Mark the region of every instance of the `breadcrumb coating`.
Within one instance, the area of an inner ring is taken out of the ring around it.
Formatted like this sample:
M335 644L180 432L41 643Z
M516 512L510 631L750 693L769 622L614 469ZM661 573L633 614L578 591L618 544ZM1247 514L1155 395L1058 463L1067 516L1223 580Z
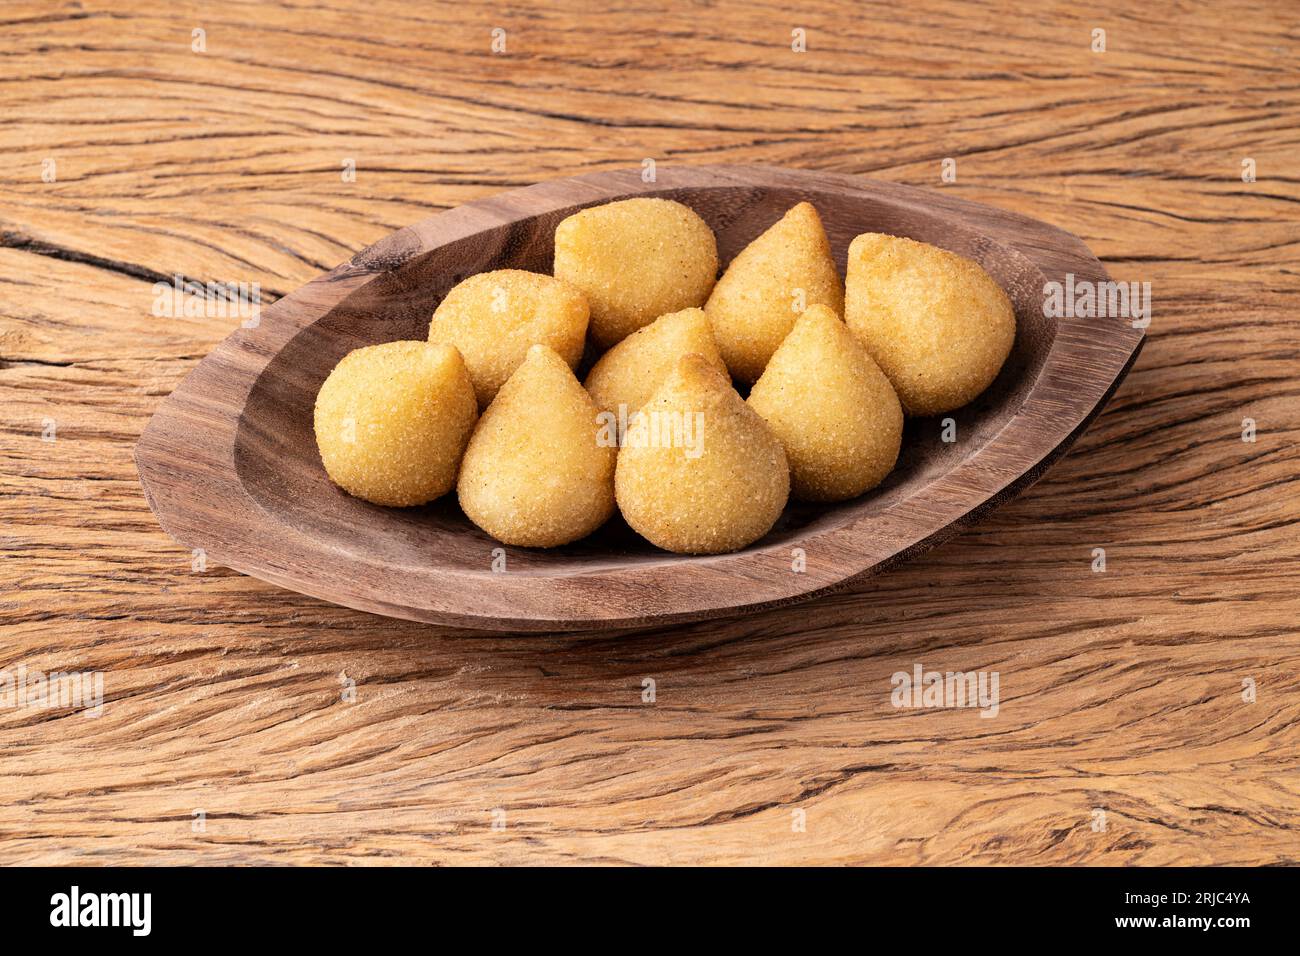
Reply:
M319 390L314 409L314 430L322 462L331 480L350 494L380 505L412 506L426 503L449 491L455 482L458 467L477 418L477 406L469 375L459 351L451 345L412 341L397 341L353 350L336 365Z
M769 425L781 441L789 460L793 496L806 501L833 502L852 498L877 485L894 467L900 449L904 416L898 399L885 375L837 316L826 306L814 305L802 314L752 389L747 402Z
M712 554L741 549L769 532L787 502L790 485L788 463L780 442L760 417L743 402L726 377L701 356L694 354L683 357L667 380L636 416L618 456L615 484L618 505L629 526L657 546L677 553Z
M857 236L850 245L847 273L846 322L891 381L906 411L912 415L933 415L957 409L974 399L994 380L1010 352L1016 332L1014 309L1006 293L985 270L973 261L931 245L884 234L868 233Z
M475 275L453 287L431 316L428 342L398 341L355 350L338 363L318 391L313 420L318 448L328 477L348 493L380 505L422 505L455 487L465 515L492 538L512 546L551 548L595 532L618 508L632 528L656 546L681 554L719 554L747 547L771 531L790 497L812 502L845 501L878 486L898 463L905 416L945 413L972 400L995 379L1014 345L1016 319L1010 297L978 263L931 245L879 233L862 233L849 245L847 279L841 282L820 217L811 203L799 202L737 255L719 280L716 239L706 222L685 205L665 199L635 198L580 210L555 228L554 277L509 268ZM590 341L601 354L582 384L573 375ZM732 378L753 385L744 401L732 386Z
M602 440L597 417L598 409L562 357L547 346L535 344L483 414L466 450L457 487L461 507L474 524L503 543L527 547L553 547L571 542L592 533L612 515L615 506L613 480L617 449L612 442Z
M841 315L844 307L844 291L819 214L810 203L800 202L741 251L729 265L704 306L712 324L718 347L733 377L748 384L756 381L804 308L821 303Z
M584 209L560 222L555 234L554 275L582 290L590 306L590 334L597 346L605 350L662 315L705 304L719 271L716 240L711 229L696 212L676 201L652 198L633 198Z
M629 336L604 354L590 371L584 384L599 408L617 415L621 405L629 417L646 404L676 366L682 356L689 353L699 354L722 373L726 372L705 313L700 308L691 308L662 316Z
M520 270L507 269L482 273L469 277L451 289L432 315L428 337L431 342L445 342L456 346L462 354L474 386L480 410L486 408L506 380L522 363L531 345L544 344L555 350L571 368L576 368L583 355L589 315L586 299L577 288L553 277Z

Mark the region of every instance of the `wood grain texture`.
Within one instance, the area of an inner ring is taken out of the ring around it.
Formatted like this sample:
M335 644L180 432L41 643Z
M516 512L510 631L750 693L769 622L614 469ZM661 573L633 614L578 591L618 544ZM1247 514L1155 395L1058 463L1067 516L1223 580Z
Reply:
M135 459L149 505L169 535L224 566L346 606L427 623L520 631L569 631L675 624L771 609L858 582L945 540L975 517L1010 499L1058 460L1104 405L1134 361L1144 336L1127 314L1052 315L1043 307L1046 284L1105 283L1106 272L1075 236L1024 216L893 183L762 166L667 167L648 184L639 168L555 180L470 203L392 234L268 308L214 349L159 408L136 444ZM972 402L949 416L911 419L895 469L872 493L832 506L792 503L762 539L732 554L674 556L647 543L618 517L579 542L546 550L504 546L468 521L451 494L425 508L379 508L335 488L322 468L312 424L317 392L343 356L364 345L425 338L430 315L461 277L507 268L549 272L557 224L583 206L649 195L686 203L710 225L725 263L800 201L819 206L832 252L842 271L853 237L874 230L934 243L982 264L1008 294L1018 324L1015 345L996 379Z
M104 713L0 708L0 862L451 862L1300 863L1297 437L1300 432L1296 150L1300 13L1289 3L1020 4L671 4L652 8L560 2L493 6L328 2L204 5L10 0L0 17L0 547L0 667L103 671ZM593 637L484 635L434 629L333 607L213 566L201 573L152 520L134 473L130 449L160 400L236 323L225 318L157 319L149 313L157 278L260 282L266 297L285 293L389 232L438 210L539 180L636 165L647 156L665 165L752 162L858 174L936 188L1055 223L1081 236L1117 279L1152 282L1154 316L1143 355L1107 410L1045 479L977 527L855 591L747 619ZM998 670L1002 702L996 719L969 709L894 709L889 678L920 663L929 670ZM940 184L942 158L957 159L957 182ZM490 53L492 28L506 29L507 53ZM791 29L807 30L807 53L790 51ZM1106 29L1106 53L1090 50L1092 29ZM206 52L190 52L193 29L206 30ZM1092 571L1095 547L1106 548L1106 572Z

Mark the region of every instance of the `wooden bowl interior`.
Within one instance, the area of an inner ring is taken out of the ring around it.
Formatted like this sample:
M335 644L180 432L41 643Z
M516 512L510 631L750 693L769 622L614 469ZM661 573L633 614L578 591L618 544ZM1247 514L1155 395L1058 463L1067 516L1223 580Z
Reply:
M296 336L270 361L253 387L236 431L234 457L239 480L258 506L337 552L381 564L412 567L487 568L500 544L468 522L452 494L419 509L393 509L370 505L335 488L320 465L311 424L315 395L333 366L353 348L394 340L426 338L429 316L451 287L471 274L498 268L515 268L550 273L555 225L581 204L465 238L411 259L365 284ZM724 264L798 201L812 201L821 215L842 276L850 240L864 231L885 232L935 244L980 262L1010 295L1016 311L1017 337L1013 352L993 385L972 404L951 414L962 440L943 443L940 419L909 419L898 465L882 485L858 499L832 506L791 503L775 528L759 544L797 543L802 536L880 512L891 504L914 495L991 440L1023 404L1051 348L1056 326L1041 313L1043 273L1019 252L961 224L909 204L790 188L720 186L657 190L654 195L676 199L694 208L714 228ZM570 546L542 551L506 547L511 572L564 576L606 569L615 565L715 561L715 557L683 557L661 551L638 536L617 515L597 533ZM291 462L312 462L315 467L288 467Z

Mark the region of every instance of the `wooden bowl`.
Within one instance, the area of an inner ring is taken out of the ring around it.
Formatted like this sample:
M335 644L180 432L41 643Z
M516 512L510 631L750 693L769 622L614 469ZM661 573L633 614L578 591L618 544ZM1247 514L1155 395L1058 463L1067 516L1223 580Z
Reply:
M600 629L696 620L792 603L851 583L932 546L1028 485L1065 451L1102 407L1136 358L1144 335L1125 318L1053 319L1043 316L1044 282L1106 279L1106 271L1077 237L1042 222L933 191L833 174L740 166L660 168L656 183L643 183L638 171L604 172L518 189L442 213L394 233L264 310L256 328L237 330L200 363L158 410L136 445L136 462L149 503L167 533L223 565L303 593L371 612L439 624L528 631ZM898 466L881 486L859 499L833 506L791 505L769 535L736 554L693 557L664 553L637 536L617 516L595 535L567 547L540 551L503 546L470 524L452 494L421 509L385 509L349 496L328 482L315 446L311 413L318 387L343 354L362 345L426 337L430 314L450 288L472 273L510 267L550 273L555 225L578 208L644 194L675 199L692 206L715 230L724 264L797 201L811 200L823 218L841 272L852 237L875 230L933 243L980 262L1009 293L1018 317L1016 346L996 382L974 403L954 413L957 441L944 443L939 419L909 420Z

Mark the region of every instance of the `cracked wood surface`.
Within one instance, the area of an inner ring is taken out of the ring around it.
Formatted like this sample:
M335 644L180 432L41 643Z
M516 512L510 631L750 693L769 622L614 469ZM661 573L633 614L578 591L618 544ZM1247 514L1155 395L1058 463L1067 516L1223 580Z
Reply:
M72 709L0 708L0 863L439 862L1300 863L1300 641L1298 221L1300 11L1289 3L1009 4L697 3L591 9L586 4L170 3L8 0L0 23L0 670L102 671L105 709L93 720ZM445 631L341 609L193 560L153 522L132 467L131 446L158 403L238 319L152 317L153 282L179 274L202 281L258 282L269 300L397 228L473 198L544 179L636 165L649 156L661 163L768 163L866 175L940 189L1051 221L1082 236L1118 280L1150 281L1155 310L1144 353L1107 410L1045 479L971 530L855 591L754 617L630 634L525 637ZM914 667L1000 673L1000 711L893 708L890 675ZM942 158L957 159L957 183L940 184ZM793 28L807 30L807 53L790 51ZM506 53L489 52L494 27L506 29ZM1093 29L1106 29L1106 52L1091 51Z

